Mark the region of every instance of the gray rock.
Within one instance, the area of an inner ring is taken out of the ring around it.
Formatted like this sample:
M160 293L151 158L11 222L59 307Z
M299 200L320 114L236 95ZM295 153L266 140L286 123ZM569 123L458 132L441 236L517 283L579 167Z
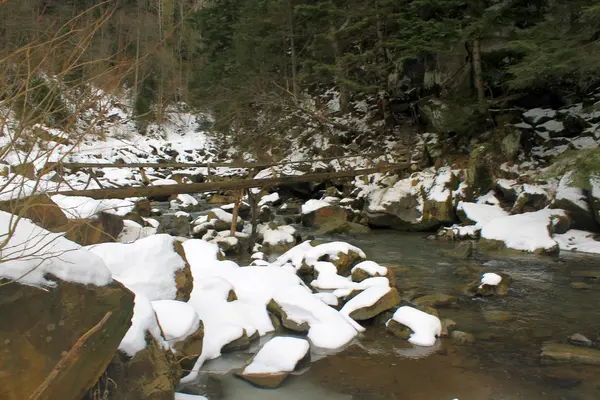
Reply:
M593 347L593 342L589 339L583 335L578 333L575 333L568 338L568 342L572 344L577 346L588 347Z
M553 342L548 342L543 345L541 356L543 364L571 364L594 365L600 365L600 350L596 349L581 347L568 344L564 344Z
M453 331L450 335L451 338L453 343L457 345L463 345L470 344L475 342L475 337L471 334L466 332L460 331Z

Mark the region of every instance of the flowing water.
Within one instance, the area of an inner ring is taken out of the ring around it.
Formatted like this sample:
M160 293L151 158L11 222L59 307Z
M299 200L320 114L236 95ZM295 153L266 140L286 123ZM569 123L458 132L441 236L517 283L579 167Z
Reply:
M600 366L583 366L579 365L547 366L540 362L541 345L546 341L563 341L576 332L594 340L600 335L599 284L593 283L591 291L571 288L573 271L600 271L600 257L568 253L556 258L511 253L479 254L468 260L459 260L444 256L444 251L453 248L455 244L425 240L423 234L408 234L389 231L377 231L360 237L331 237L318 239L347 241L365 250L368 258L393 269L400 289L409 289L424 294L442 293L458 296L459 304L452 308L439 308L440 317L456 320L458 330L472 333L477 341L460 347L447 338L438 341L436 346L428 348L414 346L385 332L383 323L371 324L363 335L338 353L326 355L315 353L309 368L289 378L276 390L258 389L232 375L232 369L241 367L259 345L245 352L227 355L204 366L205 373L195 385L185 388L189 392L208 395L211 400L267 400L271 399L294 400L340 399L372 400L491 400L528 399L585 400L600 399ZM462 295L462 288L483 272L505 272L514 279L508 296L473 300ZM507 311L509 316L498 323L488 323L483 316L491 311ZM457 266L477 270L473 276L455 276Z

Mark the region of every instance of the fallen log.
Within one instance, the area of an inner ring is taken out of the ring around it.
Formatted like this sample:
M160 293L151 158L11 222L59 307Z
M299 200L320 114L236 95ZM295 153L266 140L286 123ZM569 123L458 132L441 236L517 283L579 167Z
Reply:
M323 181L332 179L345 178L384 172L410 169L411 163L398 163L385 165L364 169L309 174L261 179L247 179L235 181L215 182L134 187L112 188L83 190L61 191L57 193L67 196L83 196L95 199L127 198L140 197L166 197L179 194L189 194L223 190L238 190L254 188L265 188L304 182Z

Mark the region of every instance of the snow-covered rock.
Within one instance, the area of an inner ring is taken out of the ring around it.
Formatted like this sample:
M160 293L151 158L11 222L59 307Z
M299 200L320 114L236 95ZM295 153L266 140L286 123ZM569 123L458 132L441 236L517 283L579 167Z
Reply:
M456 178L449 168L441 168L437 173L432 170L428 170L414 174L409 178L397 181L393 186L374 190L370 192L365 214L370 224L377 227L389 227L401 230L427 230L445 223L453 222L455 218L453 207L453 192L457 187Z
M340 311L343 314L357 321L366 320L376 316L399 305L401 300L398 292L396 288L392 288L388 285L376 285L368 288L356 295L346 303Z
M407 327L413 332L408 339L409 342L419 346L432 346L436 343L436 338L441 335L442 327L440 319L435 316L408 306L403 306L398 309L386 324L388 329L394 332L398 325Z
M489 222L497 218L508 216L509 214L497 205L493 205L473 203L460 202L457 207L457 214L463 223L468 224L475 225L477 229L480 229Z
M482 242L479 244L487 247L494 246L497 248L506 248L540 254L556 254L559 250L557 242L552 239L552 235L558 226L568 225L568 218L566 214L563 210L555 210L545 209L536 212L507 216L494 219L484 225L481 231Z
M275 388L279 386L288 375L296 369L304 362L308 361L310 347L309 342L303 339L291 337L275 337L266 343L250 361L237 375L249 381L258 386L268 388Z
M593 216L592 208L588 202L586 192L581 188L576 186L573 180L573 173L568 171L562 178L559 183L554 199L549 207L556 209L562 209L567 211L573 222L573 228L586 231L599 231L600 229Z
M150 300L187 300L191 286L190 279L185 279L189 274L189 267L186 262L176 250L177 242L172 236L164 234L157 234L127 244L117 243L106 243L87 247L91 252L102 259L111 272L113 277L125 285L137 295L143 295Z

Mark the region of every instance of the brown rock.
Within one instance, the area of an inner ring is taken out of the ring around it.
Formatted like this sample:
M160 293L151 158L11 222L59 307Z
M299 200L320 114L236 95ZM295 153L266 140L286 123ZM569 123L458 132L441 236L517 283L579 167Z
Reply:
M66 226L61 227L59 231L65 232L65 237L83 246L98 244L102 243L115 242L124 227L123 218L117 215L104 212L100 212L96 217L88 219L83 219L69 220Z
M184 340L175 344L173 347L175 351L175 356L179 359L179 363L183 371L188 371L192 369L197 359L202 352L203 346L204 330L204 326L201 320L199 327L196 332L189 336Z
M120 352L115 356L106 372L113 384L106 386L112 389L110 398L122 400L138 400L142 399L161 400L172 400L180 377L180 369L173 353L168 349L163 349L149 333L146 337L147 344L146 348L140 351L132 358Z
M284 327L293 331L303 333L307 333L310 327L309 327L308 323L304 322L299 324L296 322L288 318L284 310L272 299L267 306L267 310L279 319Z
M542 348L542 363L547 364L559 364L563 363L591 365L600 365L600 350L596 349L588 348L567 344L563 344L552 342L546 342Z
M398 291L394 288L389 288L391 289L374 304L368 307L361 308L354 311L348 315L353 319L357 321L370 319L378 315L399 305L401 300Z
M70 360L38 399L51 400L80 399L94 385L109 363L132 321L134 294L117 282L101 287L58 281L56 287L46 290L14 283L3 286L0 292L0 318L10 323L0 324L0 342L2 346L2 355L0 359L0 398L7 400L27 400L49 375L61 359ZM67 356L79 340L82 346L73 352L74 358ZM104 324L93 330L105 318Z
M38 195L29 197L23 200L18 200L0 203L0 210L14 214L31 220L36 224L48 230L56 232L58 228L63 227L68 223L67 217L58 205L51 200L49 196L45 195Z
M307 214L302 214L302 221L303 225L311 227L316 227L318 228L328 224L332 224L334 222L344 222L348 220L348 215L347 210L341 207L337 206L327 206L329 207L324 207Z
M176 239L173 243L176 253L185 261L185 267L175 272L175 278L177 291L176 300L187 302L190 298L193 287L193 278L190 266L187 260L184 249L181 242Z
M456 297L444 294L432 294L424 296L415 299L414 302L415 304L420 306L441 307L449 307L455 305L458 301Z

